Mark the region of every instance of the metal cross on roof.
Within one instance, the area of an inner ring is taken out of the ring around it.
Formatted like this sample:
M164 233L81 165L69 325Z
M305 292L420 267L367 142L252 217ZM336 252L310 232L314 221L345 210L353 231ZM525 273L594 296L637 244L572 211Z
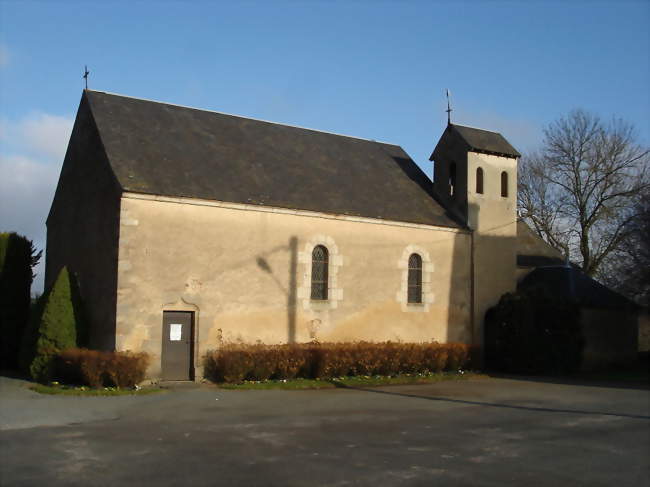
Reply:
M450 118L450 114L452 110L450 107L450 93L448 89L446 89L447 103L448 106L446 111L448 116L448 125L452 124L451 123Z
M85 80L85 88L87 91L88 87L88 79L89 71L87 70L87 66L84 66L84 73L83 77Z

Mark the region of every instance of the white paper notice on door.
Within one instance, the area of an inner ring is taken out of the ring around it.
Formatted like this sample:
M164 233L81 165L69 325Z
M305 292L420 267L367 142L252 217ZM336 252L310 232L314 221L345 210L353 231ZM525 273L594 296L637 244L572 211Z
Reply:
M182 324L170 324L170 335L169 340L172 341L179 341L181 340L182 332Z

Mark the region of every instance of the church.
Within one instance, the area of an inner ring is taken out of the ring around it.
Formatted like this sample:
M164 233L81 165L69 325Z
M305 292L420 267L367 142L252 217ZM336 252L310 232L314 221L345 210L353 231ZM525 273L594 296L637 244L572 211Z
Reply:
M450 123L433 149L434 177L433 183L399 145L85 89L82 96L47 223L46 286L50 286L64 265L76 275L91 323L90 346L97 349L144 351L152 356L149 377L188 381L202 376L202 354L230 342L255 343L329 342L346 341L461 342L482 345L484 313L505 293L516 290L518 280L535 268L534 259L561 262L561 256L516 220L518 153L501 134Z

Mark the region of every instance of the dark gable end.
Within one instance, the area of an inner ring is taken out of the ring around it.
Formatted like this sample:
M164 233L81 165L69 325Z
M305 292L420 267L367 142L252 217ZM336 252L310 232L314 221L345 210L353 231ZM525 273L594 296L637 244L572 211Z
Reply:
M86 96L112 168L124 191L174 197L183 197L286 208L450 227L459 226L432 197L432 182L399 146L201 110L92 91L86 91Z
M117 270L121 188L111 168L85 95L81 100L68 146L51 208L47 220L47 233L45 281L46 290L51 286L64 266L77 277L82 298L86 305L87 317L91 323L90 348L114 350L115 344L115 313L117 298Z
M116 194L120 191L120 185L113 173L105 152L98 130L89 107L85 94L81 99L62 166L54 196L47 219L47 223L56 217L60 208L67 216L77 211L81 211L78 206L84 196L101 192Z

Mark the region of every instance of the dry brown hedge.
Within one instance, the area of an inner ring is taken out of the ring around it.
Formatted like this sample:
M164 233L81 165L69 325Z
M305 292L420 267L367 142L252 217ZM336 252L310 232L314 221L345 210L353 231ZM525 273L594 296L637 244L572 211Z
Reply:
M440 344L436 342L426 343L408 343L388 342L374 343L361 341L350 343L316 343L275 345L253 344L225 344L218 350L208 351L204 357L204 376L215 382L237 383L246 380L291 379L296 377L325 379L335 377L365 375L377 375L388 376L409 373L420 373L437 372L470 368L476 350L470 345L458 343Z
M149 360L149 356L145 353L100 351L72 348L57 353L54 379L66 384L84 385L96 388L107 386L124 388L133 387L144 379Z

